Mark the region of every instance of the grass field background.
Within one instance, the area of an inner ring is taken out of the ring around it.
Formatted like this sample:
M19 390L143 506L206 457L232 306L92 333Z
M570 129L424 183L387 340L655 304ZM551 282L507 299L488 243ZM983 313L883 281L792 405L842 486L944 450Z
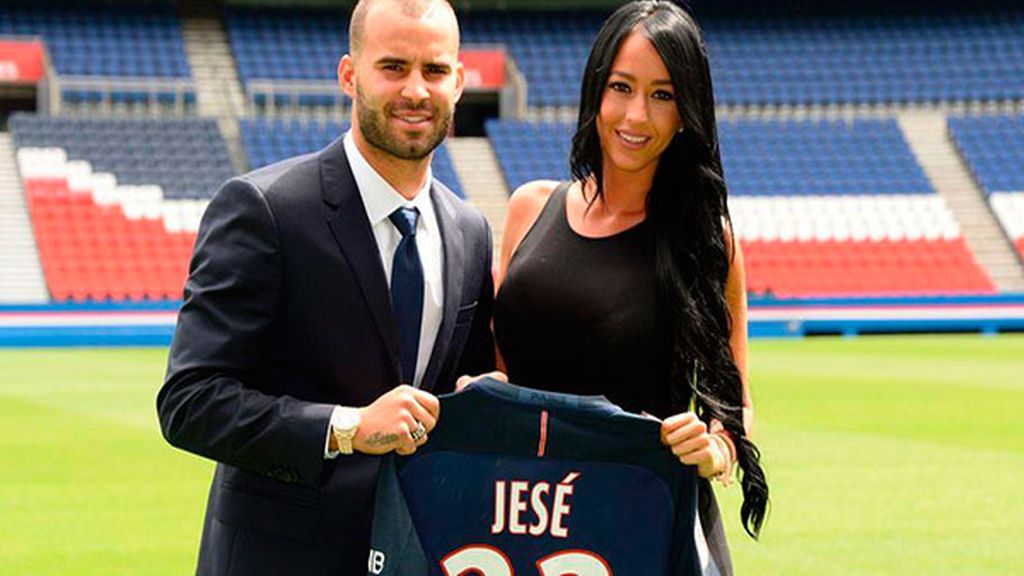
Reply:
M754 341L751 364L758 423L756 433L772 488L772 509L760 543L743 536L738 528L739 487L719 491L740 576L1007 574L1019 573L1024 556L1024 336L933 336ZM194 564L211 464L168 447L159 435L153 400L162 378L167 351L160 349L76 349L68 350L0 350L0 575L82 574L189 574Z

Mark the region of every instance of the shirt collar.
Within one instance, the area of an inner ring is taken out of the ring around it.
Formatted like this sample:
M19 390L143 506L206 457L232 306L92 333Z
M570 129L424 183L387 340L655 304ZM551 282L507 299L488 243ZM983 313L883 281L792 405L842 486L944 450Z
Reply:
M417 207L421 214L433 213L430 201L430 190L432 179L432 170L428 167L427 177L423 187L412 200L406 199L385 180L368 162L358 149L350 129L343 138L343 145L371 226L375 226L400 207Z

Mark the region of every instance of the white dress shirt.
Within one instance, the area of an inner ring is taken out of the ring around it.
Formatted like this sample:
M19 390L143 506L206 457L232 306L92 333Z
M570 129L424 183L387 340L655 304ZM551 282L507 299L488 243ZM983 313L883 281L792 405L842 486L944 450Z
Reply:
M441 235L430 194L432 172L428 169L427 178L423 187L412 200L407 200L373 169L360 152L350 131L345 136L343 140L345 151L375 237L389 287L394 255L402 236L388 216L401 207L418 209L420 216L417 223L416 242L424 274L424 293L423 312L414 382L405 382L419 388L427 367L441 322L443 310L443 251Z
M439 227L430 194L432 173L429 168L424 186L411 201L406 199L387 182L367 161L359 150L350 131L343 138L343 146L375 238L387 281L390 286L394 254L401 239L401 234L388 217L400 207L416 208L420 214L416 229L416 244L424 274L424 294L423 311L414 381L406 383L420 388L442 320L444 300L443 279L443 246ZM327 456L332 457L337 454L327 451Z

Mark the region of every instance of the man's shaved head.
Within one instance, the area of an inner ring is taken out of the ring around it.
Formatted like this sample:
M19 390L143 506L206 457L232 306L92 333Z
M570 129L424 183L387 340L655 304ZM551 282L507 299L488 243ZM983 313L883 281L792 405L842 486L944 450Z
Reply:
M353 56L357 55L361 47L365 26L366 16L375 5L385 4L397 10L400 14L414 18L430 18L440 11L450 14L457 30L457 22L454 16L454 10L448 0L358 0L350 17L349 34L350 45L349 51Z

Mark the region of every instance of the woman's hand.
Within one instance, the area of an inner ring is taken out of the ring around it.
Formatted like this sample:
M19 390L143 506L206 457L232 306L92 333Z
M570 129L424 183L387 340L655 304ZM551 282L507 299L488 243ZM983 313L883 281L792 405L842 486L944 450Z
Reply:
M507 375L503 372L499 371L492 371L492 372L475 376L464 375L459 377L456 382L455 389L456 392L460 392L468 385L484 378L490 378L507 383L508 379Z
M709 432L707 425L692 412L685 412L669 417L662 422L661 439L684 464L697 466L698 474L705 478L715 477L727 471L731 457L728 446L723 439L713 437L722 427L717 422L712 424L716 430Z

